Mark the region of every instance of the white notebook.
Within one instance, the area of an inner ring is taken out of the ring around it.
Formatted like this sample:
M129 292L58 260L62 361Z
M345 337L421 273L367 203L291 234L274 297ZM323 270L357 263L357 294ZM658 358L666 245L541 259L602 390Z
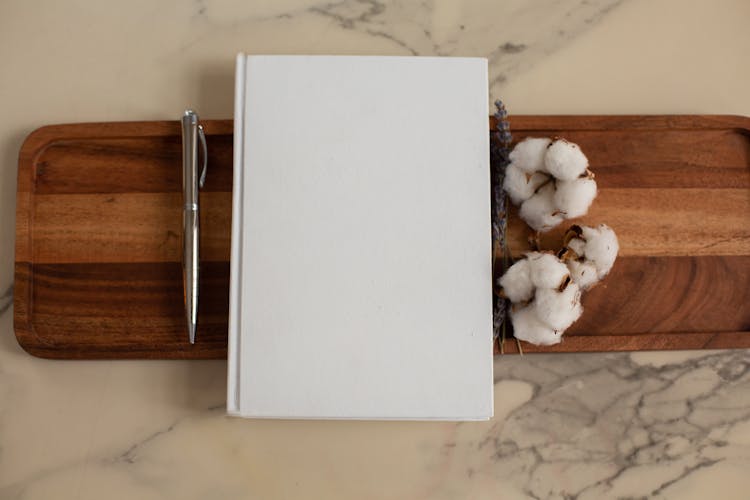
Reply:
M243 417L280 418L485 420L492 416L492 299L487 61L478 58L308 56L237 56L234 137L234 173L227 413Z

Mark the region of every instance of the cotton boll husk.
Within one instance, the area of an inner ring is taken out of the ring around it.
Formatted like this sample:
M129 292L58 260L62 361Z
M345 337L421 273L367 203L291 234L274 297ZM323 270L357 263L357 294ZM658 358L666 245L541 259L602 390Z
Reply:
M558 259L555 255L537 252L532 252L527 254L527 258L530 266L530 274L533 285L538 288L557 289L565 280L569 274L567 266Z
M525 172L532 173L544 170L545 155L547 148L551 143L551 139L547 138L526 138L515 146L509 155L510 163Z
M554 202L554 185L551 183L542 187L530 198L523 202L519 211L519 216L534 230L542 232L547 231L558 225L564 219L557 209Z
M562 292L555 289L537 289L535 295L533 305L537 318L543 323L554 330L563 331L567 328L580 317L583 311L580 301L581 292L577 284L570 282Z
M598 282L599 278L597 269L591 261L584 261L582 262L573 260L566 262L566 264L570 272L570 276L573 283L577 284L581 290L586 290L590 288Z
M554 201L556 208L563 212L566 218L573 218L585 215L597 194L597 186L595 181L590 178L578 178L570 181L557 181L554 196Z
M586 242L579 238L573 238L568 242L567 247L574 251L579 257L583 257L585 252L585 248Z
M528 174L512 163L506 168L504 180L503 184L503 188L510 197L513 204L517 205L533 196L536 189L546 181L549 177L539 172Z
M532 306L527 306L519 309L511 310L510 315L514 330L514 336L518 339L537 345L553 345L559 343L561 339L561 334L540 321L536 315Z
M563 139L555 140L547 149L544 162L544 169L556 178L562 180L573 180L581 176L586 170L588 166L588 160L579 147L574 143L569 142Z
M593 263L597 270L599 279L602 279L611 269L616 259L619 249L619 244L616 236L613 230L604 224L600 224L597 228L583 227L583 237L586 241L585 252L585 258Z
M566 247L570 241L575 238L581 238L582 234L582 228L578 225L574 224L567 229L563 236L563 243Z
M534 286L531 280L530 271L531 271L528 259L522 259L511 265L499 280L500 287L502 287L506 297L513 303L517 303L529 300L533 297L534 290Z

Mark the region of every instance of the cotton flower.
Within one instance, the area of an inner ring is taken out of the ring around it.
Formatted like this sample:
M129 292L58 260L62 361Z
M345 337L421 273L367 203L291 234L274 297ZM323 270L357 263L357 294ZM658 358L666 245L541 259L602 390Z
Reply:
M519 216L534 230L543 232L551 229L564 220L562 213L555 205L554 200L555 189L552 183L542 186L532 197L523 202L519 211Z
M605 224L600 224L597 228L593 228L585 226L582 227L582 235L586 242L585 253L585 258L593 263L597 270L599 279L602 279L611 269L617 256L619 249L619 244L616 236L613 230Z
M573 226L566 232L563 247L557 255L541 252L531 252L508 269L498 281L505 295L512 303L510 315L516 338L537 345L551 345L559 343L563 334L583 313L581 298L582 292L592 287L610 271L620 248L615 233L608 226L601 224L597 228ZM530 227L539 232L548 231L564 220L584 216L597 195L597 186L592 172L588 170L588 159L576 144L560 139L553 141L546 138L528 138L517 144L509 156L511 163L506 167L503 188L515 205L520 205L519 215Z
M548 176L540 172L528 173L522 170L514 164L510 164L506 169L503 185L504 190L510 197L513 204L517 205L532 197L537 188L550 179Z
M579 217L586 214L597 193L597 186L592 173L587 170L588 161L577 145L560 138L552 142L550 138L527 138L516 145L510 155L511 162L506 169L503 187L514 205L520 205L519 216L533 229L539 232L544 232L553 228L565 219Z
M597 185L593 178L583 177L572 180L563 180L557 182L553 200L555 207L563 213L566 218L575 218L585 215L597 194Z
M566 279L569 275L569 271L565 264L552 254L537 252L529 252L527 256L530 268L530 275L533 285L538 288L552 289L556 289L563 285Z
M571 281L569 268L552 253L530 252L525 257L511 266L499 280L505 294L513 304L510 315L516 338L538 345L549 345L559 343L565 330L579 318L583 310L580 300L581 296L580 286Z
M518 339L537 345L553 345L560 342L562 334L543 323L537 316L532 306L527 306L516 309L512 309L510 315L514 330L514 336Z
M588 167L588 160L580 149L577 144L569 142L563 139L558 139L549 146L546 152L544 160L544 166L546 171L559 180L573 180L584 174Z
M545 156L546 150L552 141L548 138L526 138L515 146L509 156L512 165L519 169L528 173L532 173L544 170Z
M579 287L575 283L571 282L561 291L554 289L537 289L533 303L534 310L537 317L542 323L555 330L562 331L566 329L581 316L583 309L580 302L581 294Z
M571 279L583 290L589 289L608 274L613 265L619 250L619 243L613 230L604 224L602 224L595 228L586 226L572 226L565 235L566 247L561 254L565 255L567 266L570 272ZM572 255L567 250L573 251Z
M531 280L529 260L524 258L513 264L504 274L499 281L500 286L502 287L505 295L512 303L518 303L530 300L533 296L534 292L534 286Z

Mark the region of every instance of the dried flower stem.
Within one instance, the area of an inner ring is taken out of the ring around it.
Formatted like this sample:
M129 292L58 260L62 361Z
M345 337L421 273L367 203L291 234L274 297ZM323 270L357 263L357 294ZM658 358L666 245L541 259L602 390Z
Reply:
M505 169L510 162L509 157L512 139L506 109L500 100L495 102L496 110L495 117L497 121L496 128L491 134L490 149L490 157L492 193L491 203L492 207L493 288L497 279L507 268L509 264L509 253L507 248L506 233L508 219L507 206L508 202L502 187L505 174ZM493 293L493 338L497 341L499 336L500 352L504 354L504 344L506 336L507 306L506 300L497 293ZM497 258L502 248L502 261Z

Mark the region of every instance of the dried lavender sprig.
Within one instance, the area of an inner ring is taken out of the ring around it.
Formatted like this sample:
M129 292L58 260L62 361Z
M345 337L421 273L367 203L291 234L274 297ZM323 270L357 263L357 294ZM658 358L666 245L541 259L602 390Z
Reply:
M507 267L507 244L506 240L507 218L507 201L502 188L506 166L510 163L509 156L511 149L512 136L505 106L498 99L495 103L496 111L494 115L497 121L495 130L491 132L490 141L490 156L492 195L491 203L492 211L492 224L493 256L497 254L496 249L503 248L503 262L493 262L493 280L497 279ZM503 332L504 334L507 308L506 300L493 293L493 335L496 340ZM504 335L502 336L501 342L504 342Z

